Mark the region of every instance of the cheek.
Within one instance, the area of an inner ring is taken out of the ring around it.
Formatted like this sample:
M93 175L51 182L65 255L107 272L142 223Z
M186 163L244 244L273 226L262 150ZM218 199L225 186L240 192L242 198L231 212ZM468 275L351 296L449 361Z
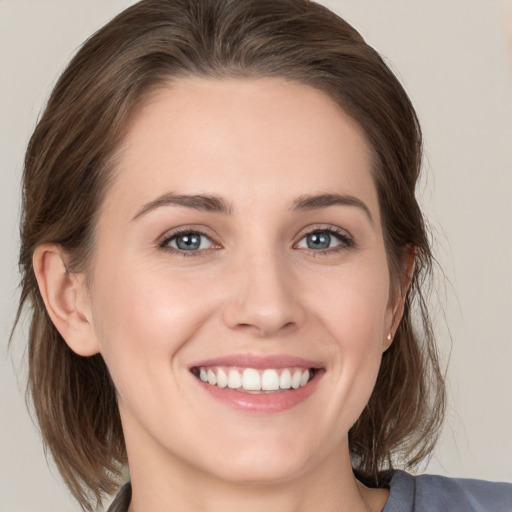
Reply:
M343 425L340 431L346 431L358 418L370 397L378 374L389 321L389 280L386 272L377 271L384 268L381 263L374 266L352 267L323 282L317 291L310 290L311 308L315 310L315 317L321 319L325 336L321 339L330 352L332 386L337 391L330 396L330 405L333 419L341 409L347 413L342 417ZM321 287L324 293L318 292Z
M210 316L211 311L215 308L213 304L214 298L202 293L191 279L180 279L180 273L165 272L165 268L155 266L151 268L118 262L116 268L97 269L92 297L94 325L102 353L117 388L121 392L124 382L133 380L137 376L151 379L156 373L158 366L167 369L163 374L167 376L170 365L178 365L181 347L200 329Z
M308 291L310 303L315 310L315 316L322 318L323 322L328 328L333 339L344 349L357 352L367 350L376 344L380 350L383 332L386 328L389 314L389 281L385 268L376 261L374 265L352 266L339 270L335 275L326 276L322 283Z

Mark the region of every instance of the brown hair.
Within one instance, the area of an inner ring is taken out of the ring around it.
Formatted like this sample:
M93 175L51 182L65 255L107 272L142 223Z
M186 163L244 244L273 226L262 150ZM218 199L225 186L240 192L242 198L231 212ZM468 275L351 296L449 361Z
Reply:
M354 472L374 486L386 486L386 468L414 466L431 453L442 420L445 402L444 385L422 290L433 266L427 230L414 194L421 163L421 133L416 114L405 91L381 58L350 25L321 5L305 0L144 0L122 12L85 43L60 77L29 143L25 159L21 253L22 288L18 318L25 305L32 305L29 341L29 387L44 441L71 491L85 510L94 510L90 495L98 501L115 490L121 469L127 460L114 386L101 355L83 358L71 351L53 325L45 309L34 274L32 259L36 246L49 242L60 244L71 257L70 272L86 268L94 238L95 219L114 166L113 158L128 118L145 93L181 76L224 77L281 77L322 89L361 125L374 152L374 178L377 187L390 270L395 284L402 279L404 255L415 252L415 265L405 303L405 312L390 349L384 354L378 380L367 407L349 433ZM421 322L413 327L413 309L418 311Z

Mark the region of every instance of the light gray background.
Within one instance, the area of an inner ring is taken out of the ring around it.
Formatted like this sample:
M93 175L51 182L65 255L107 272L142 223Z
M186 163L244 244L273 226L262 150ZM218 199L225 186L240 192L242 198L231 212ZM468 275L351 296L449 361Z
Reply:
M427 471L443 474L512 481L512 234L512 68L505 27L512 31L512 4L510 0L327 0L323 2L346 18L388 59L407 89L418 110L426 138L425 178L420 199L435 231L437 255L450 284L440 284L440 295L453 341L449 371L450 402L444 434ZM0 512L59 511L79 511L53 469L48 469L37 432L26 410L23 392L26 371L23 360L24 340L21 332L16 336L12 355L5 349L17 302L17 224L19 213L19 186L24 149L49 90L66 62L85 38L133 0L0 0L0 231L2 242L0 249L0 326L2 338L0 365ZM441 348L446 357L450 350L450 339L440 310L435 306Z

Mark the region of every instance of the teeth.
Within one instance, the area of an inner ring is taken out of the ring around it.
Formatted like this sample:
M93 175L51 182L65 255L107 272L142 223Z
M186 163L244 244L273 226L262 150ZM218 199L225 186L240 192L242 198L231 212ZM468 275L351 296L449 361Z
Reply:
M217 378L215 373L210 369L207 372L207 379L209 384L214 385L217 383Z
M261 382L261 386L262 390L267 390L271 391L278 390L280 386L279 377L277 371L272 369L265 369L262 375Z
M279 387L282 389L288 389L290 388L292 384L290 370L286 369L281 373Z
M261 379L259 373L254 369L248 368L244 370L243 375L242 382L242 386L244 390L261 390Z
M217 373L217 386L224 388L228 385L228 377L226 373L221 369L219 369Z
M301 377L302 379L302 373L300 370L296 370L293 374L292 378L291 379L291 384L292 388L297 389L300 387Z
M228 375L228 387L234 389L240 388L242 385L242 379L240 374L237 370L233 369L230 369Z
M309 380L310 376L309 370L305 370L307 371L303 372L300 380L300 387L304 386Z
M208 368L200 367L198 376L200 380L211 385L215 385L222 388L228 387L232 389L249 392L286 390L291 388L296 389L306 385L312 376L308 369L294 368L257 370L252 368L245 368L242 372L235 368L219 367L214 367Z

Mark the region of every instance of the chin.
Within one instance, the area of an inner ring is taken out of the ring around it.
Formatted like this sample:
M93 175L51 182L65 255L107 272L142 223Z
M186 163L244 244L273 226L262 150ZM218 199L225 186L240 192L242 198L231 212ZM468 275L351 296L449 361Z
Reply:
M285 436L270 436L260 435L255 443L254 437L245 442L231 442L226 449L222 449L215 453L210 453L203 470L223 481L243 485L263 485L283 483L295 479L314 465L317 454L313 448L312 443L292 442L298 438L290 432Z
M253 454L250 456L244 455L243 459L235 460L231 460L215 468L215 472L209 469L209 472L214 474L221 480L235 484L242 485L251 485L255 486L285 483L294 480L305 471L305 464L289 460L278 459L269 455L267 452L258 456Z

